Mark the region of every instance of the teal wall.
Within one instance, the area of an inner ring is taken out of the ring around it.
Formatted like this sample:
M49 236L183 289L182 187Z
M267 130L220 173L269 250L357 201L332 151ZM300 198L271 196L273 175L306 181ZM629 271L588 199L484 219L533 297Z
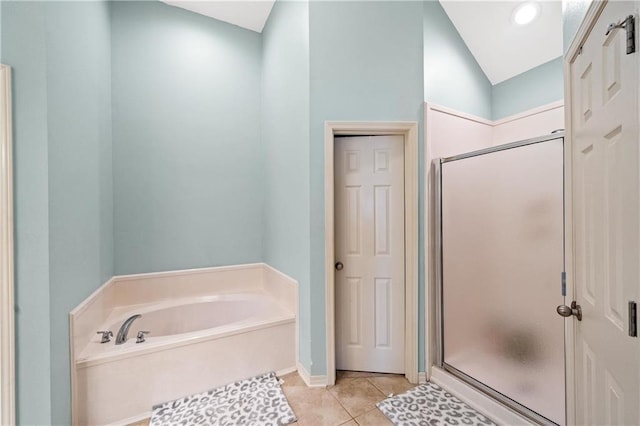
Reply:
M480 67L438 1L424 1L424 101L448 107L487 119L496 120L556 101L563 99L562 57L555 59L493 86ZM570 1L570 13L565 16L565 28L568 20L577 19L577 26L583 17L576 11L588 1Z
M113 275L113 211L111 133L111 90L109 5L104 2L71 2L67 3L47 3L47 79L49 159L49 237L50 279L52 424L70 424L70 383L68 313L98 287Z
M70 424L70 401L68 312L113 274L113 201L111 196L110 37L108 5L103 2L79 3L2 2L2 62L12 66L14 75L13 94L15 169L17 372L17 412L19 424Z
M423 82L423 6L421 2L401 1L358 2L343 1L339 2L314 2L310 3L311 119L310 125L311 137L310 153L311 232L311 374L321 375L326 373L324 239L324 124L325 120L360 121L416 121L422 124ZM421 238L420 245L420 290L423 295L423 242ZM420 160L422 159L422 128L420 124ZM423 217L421 201L419 217ZM424 188L419 186L420 195ZM420 329L420 337L425 333ZM421 339L420 346L425 346ZM422 173L419 179L423 182Z
M273 8L263 33L261 119L262 164L264 168L263 249L263 258L265 262L296 279L299 284L299 335L300 361L308 370L311 364L310 331L310 239L309 222L310 218L309 169L309 86L309 5L307 1L291 2L277 1Z
M495 85L492 90L492 119L496 120L551 103L555 101L563 100L564 96L563 67L563 58L559 57Z
M261 38L259 34L155 1L143 2L112 2L112 73L115 230L115 268L117 274L124 274L254 262L262 260L262 166L260 154L260 94Z
M15 286L17 421L25 425L45 425L51 423L51 384L49 270L49 213L47 95L47 84L45 8L41 2L2 2L2 55L1 62L13 67L13 102L15 241Z
M438 1L425 1L423 17L424 57L424 101L451 108L488 119L492 118L492 85L469 50L444 10Z
M324 257L324 120L374 121L389 120L417 121L420 125L419 218L423 218L423 100L488 118L533 107L540 100L515 103L512 94L525 89L527 98L540 95L531 89L538 77L521 75L493 89L437 1L371 1L277 2L262 35L157 2L0 2L1 60L14 67L17 371L19 424L69 424L68 312L111 275L259 261L265 261L300 281L300 359L313 375L326 374ZM419 238L419 366L424 369L424 240Z

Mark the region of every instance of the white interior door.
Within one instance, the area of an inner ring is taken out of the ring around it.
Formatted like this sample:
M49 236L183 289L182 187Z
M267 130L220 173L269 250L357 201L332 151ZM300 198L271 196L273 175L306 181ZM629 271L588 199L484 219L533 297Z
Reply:
M402 136L335 137L335 234L336 269L335 273L336 293L336 369L396 373L404 373L404 296L405 292L404 271L405 256L404 249L404 153Z
M576 423L580 425L640 425L640 345L638 337L629 337L628 301L638 301L640 281L639 236L639 186L638 80L639 76L638 61L640 53L626 54L626 30L615 29L606 35L608 24L617 22L631 14L637 15L637 2L608 2L579 54L571 65L572 95L573 163L574 269L576 302L582 307L583 321L576 321L575 364Z

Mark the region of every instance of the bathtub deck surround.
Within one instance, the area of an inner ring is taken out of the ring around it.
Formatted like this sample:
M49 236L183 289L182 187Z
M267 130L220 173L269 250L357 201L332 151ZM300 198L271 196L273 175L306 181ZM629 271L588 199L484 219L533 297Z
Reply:
M247 293L212 295L196 297L180 298L131 306L115 307L102 326L103 329L117 330L123 323L139 315L138 319L132 325L127 340L120 344L116 341L102 344L101 336L97 334L79 354L76 360L76 365L85 367L154 351L167 346L176 347L182 344L190 345L199 342L208 340L211 336L203 331L215 328L217 337L231 336L240 332L246 332L259 329L267 325L287 324L296 321L294 312L283 306L269 294L248 292ZM144 342L138 342L137 335L141 331L145 331Z
M296 281L265 264L255 264L114 277L70 313L70 332L72 383L72 411L74 424L127 424L148 417L153 405L211 389L232 382L272 371L284 374L295 370L297 362L298 308L298 286ZM115 335L126 320L140 314L131 325L126 340L118 346L113 339L105 344L99 331L110 331ZM148 331L141 340L137 335L142 331Z

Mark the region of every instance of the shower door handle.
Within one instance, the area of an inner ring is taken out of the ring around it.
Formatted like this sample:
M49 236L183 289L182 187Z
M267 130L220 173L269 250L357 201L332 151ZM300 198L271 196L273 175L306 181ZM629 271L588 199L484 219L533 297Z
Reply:
M571 306L561 305L557 307L557 312L560 316L565 317L575 316L579 322L582 320L582 315L581 306L577 305L576 301L571 302Z

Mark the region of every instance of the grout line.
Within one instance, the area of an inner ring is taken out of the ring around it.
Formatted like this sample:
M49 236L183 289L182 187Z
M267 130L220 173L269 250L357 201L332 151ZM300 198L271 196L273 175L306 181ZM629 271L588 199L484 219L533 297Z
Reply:
M351 420L355 420L355 419L347 409L337 397L327 388L326 387L326 392L328 392L340 406L351 418L351 419L346 422L348 422Z
M348 379L364 379L370 384L377 390L378 390L383 397L382 400L375 403L374 404L373 408L358 415L357 417L362 416L374 410L379 410L376 404L387 398L383 391L381 390L370 381L368 377L357 377L355 378L345 378ZM327 390L342 407L351 417L359 426L359 422L357 421L355 416L351 415L347 409L337 397L327 388ZM371 376L374 377L380 377L378 376Z
M388 397L383 390L379 388L376 384L367 378L367 381L376 389L382 394L383 398L383 400L387 399ZM379 402L383 401L381 400L382 401L377 401ZM376 407L377 409L377 406Z
M387 396L382 389L381 389L373 382L367 378L367 381L372 385L379 391L383 394L385 400L387 397Z

